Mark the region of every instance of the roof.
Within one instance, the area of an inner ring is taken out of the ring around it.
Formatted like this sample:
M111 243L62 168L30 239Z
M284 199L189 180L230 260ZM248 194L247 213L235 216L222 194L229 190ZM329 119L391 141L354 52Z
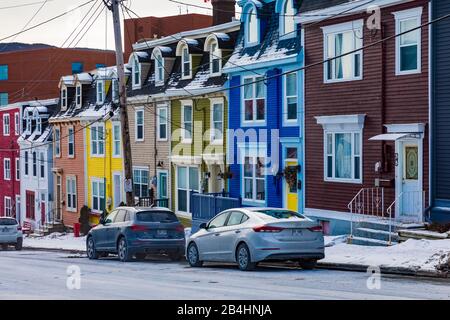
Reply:
M326 8L350 2L360 2L360 0L302 0L301 3L299 12L305 12L323 9Z

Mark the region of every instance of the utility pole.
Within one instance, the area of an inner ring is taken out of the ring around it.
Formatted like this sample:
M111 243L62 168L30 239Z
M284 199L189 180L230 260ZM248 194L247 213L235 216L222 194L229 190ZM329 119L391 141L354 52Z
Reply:
M112 11L115 41L116 61L119 84L119 101L123 151L124 163L125 179L124 183L126 195L126 204L129 206L135 206L134 199L132 179L132 155L131 150L129 126L126 102L126 83L124 67L124 58L123 54L121 30L120 19L119 4L124 0L103 0L106 6Z

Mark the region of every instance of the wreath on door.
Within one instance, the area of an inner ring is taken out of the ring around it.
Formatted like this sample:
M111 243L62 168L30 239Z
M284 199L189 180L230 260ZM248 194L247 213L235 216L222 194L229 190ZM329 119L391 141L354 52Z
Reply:
M284 168L283 174L286 180L286 182L289 186L291 188L295 186L297 184L298 178L297 179L298 173L298 167L296 166L289 166Z

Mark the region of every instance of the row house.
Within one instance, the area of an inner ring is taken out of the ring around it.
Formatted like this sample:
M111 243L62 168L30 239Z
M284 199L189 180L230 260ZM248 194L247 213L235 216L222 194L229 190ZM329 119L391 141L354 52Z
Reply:
M225 154L227 114L228 103L225 89L227 77L222 71L223 66L232 53L241 22L231 20L235 11L227 11L221 18L229 21L212 27L184 32L156 40L136 43L128 64L132 75L128 84L128 104L133 161L133 179L135 196L141 198L150 196L159 200L167 200L169 206L179 215L190 216L190 192L215 193L224 192L226 185L225 180L226 160Z
M78 223L81 209L86 205L90 210L90 224L97 224L101 215L104 211L110 211L119 205L124 199L123 182L123 165L120 124L118 116L118 83L115 67L97 69L88 73L83 73L62 77L60 83L60 111L50 119L55 139L54 148L54 166L53 170L55 185L54 189L55 209L56 220L61 221L65 226L73 227L74 223Z
M429 176L429 88L429 27L418 28L429 21L429 5L427 0L404 1L400 0L371 0L371 9L350 0L310 1L302 2L296 21L301 24L304 37L305 65L310 66L305 71L305 144L306 213L325 221L334 216L347 217L343 213L351 210L361 213L383 215L391 207L397 220L409 222L421 222L423 218L423 209L428 206ZM409 31L400 36L394 35Z
M18 219L24 224L28 224L33 229L42 229L46 223L53 223L54 219L53 192L53 176L52 172L53 156L53 139L52 130L49 122L49 118L58 111L59 105L58 99L49 99L47 100L38 100L26 103L21 103L22 107L22 133L18 139L18 143L20 150L19 167L14 179L21 179L20 188L20 196L21 202L17 204L20 208L21 215Z
M2 168L0 174L0 216L5 216L14 217L20 220L20 159L19 146L17 141L21 132L21 113L22 107L20 103L2 106L0 110L0 120L1 124L0 133L0 165Z
M303 170L303 107L304 99L302 91L303 81L303 72L297 71L303 64L303 53L301 32L294 18L298 11L299 2L292 0L268 0L263 1L243 0L238 2L242 9L241 21L242 27L232 56L223 69L229 76L229 115L228 160L232 177L229 183L230 196L242 199L243 206L266 206L284 208L302 212L304 204Z

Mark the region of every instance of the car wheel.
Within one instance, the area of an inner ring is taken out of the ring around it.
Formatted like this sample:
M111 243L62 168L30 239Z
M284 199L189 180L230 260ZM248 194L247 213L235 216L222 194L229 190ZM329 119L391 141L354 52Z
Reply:
M132 260L132 255L130 254L126 239L124 238L126 237L121 237L118 243L118 249L117 247L118 252L118 256L120 261L123 262L127 262Z
M4 244L2 244L1 247L3 251L7 250L8 249L8 245Z
M203 262L199 260L199 254L198 249L195 243L191 243L188 248L187 255L187 259L191 267L201 267L203 264Z
M17 241L16 245L15 243L15 250L17 251L21 251L23 246L23 240L24 239L20 238Z
M175 261L181 261L183 257L183 254L179 252L174 252L176 253L169 253L169 255L168 255L170 259L170 260Z
M135 256L138 261L144 261L147 255L146 253L136 253Z
M94 260L98 259L100 255L97 251L95 247L95 243L93 238L94 237L90 236L87 241L87 255L90 260Z
M241 243L238 247L236 254L236 259L240 270L245 271L249 271L254 270L257 264L251 261L251 257L249 248L248 247L245 243Z
M317 264L317 261L315 260L302 260L304 261L299 261L299 265L302 269L307 270L311 270L315 268Z

